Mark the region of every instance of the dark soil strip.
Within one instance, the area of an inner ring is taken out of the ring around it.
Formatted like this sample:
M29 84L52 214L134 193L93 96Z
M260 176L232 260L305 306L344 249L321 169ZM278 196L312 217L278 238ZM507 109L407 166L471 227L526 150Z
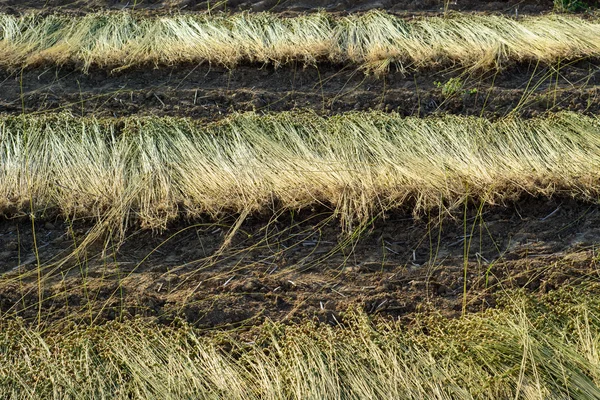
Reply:
M55 0L0 0L0 12L12 13L16 14L30 11L41 11L45 13L64 12L79 14L102 10L134 10L156 14L161 14L173 12L191 12L222 11L238 12L243 11L262 11L295 13L314 12L321 10L340 13L362 12L375 9L381 9L400 14L425 13L437 14L445 11L469 11L503 13L512 15L533 14L548 12L553 9L553 0L391 0L209 0ZM596 3L589 0L589 4Z
M187 116L196 118L217 119L236 111L279 111L297 109L312 109L323 114L374 109L386 111L396 111L405 115L426 115L442 112L493 118L505 115L516 109L516 113L528 117L547 111L570 110L594 114L600 112L599 92L600 76L597 62L580 62L559 69L532 65L521 65L497 74L470 76L453 72L435 72L406 75L391 73L383 77L368 76L352 67L342 68L335 66L273 68L269 67L243 66L231 71L204 65L170 69L137 69L114 75L98 69L86 75L69 68L26 70L22 76L18 73L0 72L0 112L16 114L67 110L76 114L117 117L131 115ZM452 80L461 79L459 87L453 89Z
M300 318L313 318L333 323L343 319L344 310L359 307L369 313L410 321L415 312L436 310L450 316L461 315L463 304L465 267L467 279L467 311L478 311L495 305L496 293L521 287L534 292L546 292L567 284L598 282L600 275L597 263L600 238L600 206L563 198L547 199L523 198L517 203L485 208L479 214L476 207L441 221L437 215L416 222L408 212L398 212L365 228L357 241L338 247L342 239L338 222L327 213L287 214L275 220L250 219L244 223L227 250L218 253L231 223L217 224L180 225L161 235L135 231L115 255L110 240L58 269L43 268L42 316L48 320L88 320L102 321L140 316L169 324L178 316L201 327L253 326L267 318L279 321L294 321ZM31 223L27 220L0 221L0 272L0 309L2 313L34 320L38 314L37 260L32 248ZM36 235L42 267L66 252L74 242L62 221L37 221ZM74 224L74 237L82 237L90 226Z

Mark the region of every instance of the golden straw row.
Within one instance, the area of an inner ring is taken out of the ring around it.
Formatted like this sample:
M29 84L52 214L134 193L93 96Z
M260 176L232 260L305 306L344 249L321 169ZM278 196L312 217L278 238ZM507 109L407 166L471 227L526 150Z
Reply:
M387 210L409 205L417 211L439 206L451 207L469 198L492 203L525 193L544 196L557 193L593 200L600 192L600 119L568 113L530 120L508 119L492 122L484 119L454 116L421 119L381 113L354 113L327 118L308 113L282 113L271 117L249 113L236 115L219 122L203 124L188 119L168 118L132 118L121 120L72 117L64 114L51 116L13 116L0 118L0 213L13 214L53 210L66 216L93 217L120 223L134 220L147 227L159 228L175 218L208 214L215 217L227 213L247 213L325 205L337 211L346 225L365 220Z
M336 18L324 13L288 18L266 13L226 15L191 14L162 17L141 17L126 13L100 13L79 17L52 15L43 17L32 15L18 17L0 14L0 66L10 68L42 64L75 64L87 72L91 66L119 69L145 65L170 65L180 63L211 63L232 67L242 62L282 64L295 61L309 64L323 61L355 64L370 71L385 72L391 65L401 70L456 65L472 69L501 67L508 62L529 61L548 63L581 57L597 57L600 53L600 21L560 15L529 17L516 20L508 17L464 15L415 19L410 21L381 12L371 12L367 14Z

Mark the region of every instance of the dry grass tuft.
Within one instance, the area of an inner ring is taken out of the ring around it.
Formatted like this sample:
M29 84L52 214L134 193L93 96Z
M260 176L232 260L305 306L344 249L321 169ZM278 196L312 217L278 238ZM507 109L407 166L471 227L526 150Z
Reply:
M547 63L581 57L597 57L600 53L600 23L596 20L554 15L530 17L519 20L498 16L457 15L448 18L436 17L409 21L381 12L335 19L325 13L289 18L282 18L268 13L225 15L181 15L153 18L136 16L129 13L92 14L77 18L53 15L44 17L33 15L18 17L0 14L0 66L11 68L48 63L75 63L86 71L92 66L120 69L148 64L163 65L190 62L206 62L232 67L242 62L282 64L294 61L310 64L323 61L357 64L370 71L384 72L393 64L401 70L456 65L471 69L498 68L509 62L530 61Z

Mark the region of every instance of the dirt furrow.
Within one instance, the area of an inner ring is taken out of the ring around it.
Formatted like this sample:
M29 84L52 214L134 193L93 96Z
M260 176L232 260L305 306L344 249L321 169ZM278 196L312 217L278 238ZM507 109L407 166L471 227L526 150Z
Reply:
M112 74L101 70L86 74L67 68L26 70L23 74L4 71L0 75L0 112L16 114L67 110L77 114L102 116L155 115L186 116L197 118L216 119L237 111L279 111L295 109L311 109L323 114L374 109L399 112L405 115L427 115L441 112L497 118L512 112L528 117L547 111L571 110L580 112L595 113L600 111L598 98L600 79L598 64L594 62L581 62L559 69L522 65L498 74L471 76L454 71L445 71L407 75L392 73L383 77L368 76L353 68L340 69L336 66L281 68L247 66L230 70L209 67L205 65L165 70L148 68Z
M535 292L546 292L568 283L594 282L598 280L598 242L600 238L600 206L564 198L540 199L525 197L517 202L481 210L473 206L467 212L440 219L437 214L417 221L407 212L400 211L364 228L356 241L347 241L340 231L338 221L325 211L318 213L287 214L276 219L249 218L242 226L227 249L221 249L229 225L195 221L177 226L160 235L137 231L117 249L109 239L60 267L55 262L71 250L75 240L90 227L83 223L75 223L69 227L59 220L38 221L36 229L39 263L33 250L31 223L27 220L4 220L0 222L0 302L0 312L35 319L41 296L43 313L49 320L94 318L98 321L141 315L169 324L177 316L203 327L257 325L267 318L280 321L314 318L333 323L349 308L360 308L370 313L409 320L415 312L438 310L450 316L460 315L465 297L468 311L477 311L494 306L496 293L519 288ZM38 287L38 271L44 279Z

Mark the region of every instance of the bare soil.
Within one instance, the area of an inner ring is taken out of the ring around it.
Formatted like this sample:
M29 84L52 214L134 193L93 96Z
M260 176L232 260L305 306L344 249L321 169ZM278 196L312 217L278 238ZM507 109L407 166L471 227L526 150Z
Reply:
M246 111L271 112L307 108L326 115L350 111L380 110L423 116L438 113L448 113L496 118L512 113L527 117L550 111L568 110L593 114L600 112L599 92L600 84L599 63L595 61L581 61L569 64L559 69L526 64L514 66L500 73L470 74L454 70L426 71L409 75L393 72L381 77L369 76L351 66L322 65L318 67L290 66L276 69L268 66L242 66L233 70L201 65L157 69L151 67L118 73L96 70L84 75L73 68L34 69L21 72L0 71L0 113L36 113L67 110L77 115L116 117L135 115L183 116L206 119L218 119L233 112ZM443 92L444 84L453 78L462 80L463 87L450 94Z
M228 11L232 12L249 11L262 11L296 13L301 12L314 12L322 9L329 12L346 13L362 12L375 9L382 9L396 14L430 13L437 14L445 10L487 12L511 14L531 14L547 12L553 10L553 0L430 0L209 0L87 0L0 0L0 12L17 13L32 11L40 11L48 13L57 12L68 12L78 14L102 10L135 10L143 12L156 13L214 11Z
M5 315L22 317L28 320L100 322L139 316L167 324L182 318L202 328L247 327L262 323L266 319L289 322L307 318L332 323L342 323L345 310L360 308L368 313L410 322L415 314L434 311L451 317L461 315L465 303L467 313L495 307L497 295L513 288L543 293L564 285L594 283L599 279L600 206L561 198L548 199L524 198L514 203L479 209L470 205L467 212L441 218L436 213L416 221L408 211L399 211L366 227L352 240L341 234L338 221L325 210L314 210L267 219L261 215L246 220L227 249L220 249L234 220L217 222L189 221L160 234L136 230L118 250L110 241L99 243L62 266L56 264L88 230L90 223L80 222L67 226L60 220L36 221L35 229L40 268L33 247L32 224L27 218L0 221L0 311Z

